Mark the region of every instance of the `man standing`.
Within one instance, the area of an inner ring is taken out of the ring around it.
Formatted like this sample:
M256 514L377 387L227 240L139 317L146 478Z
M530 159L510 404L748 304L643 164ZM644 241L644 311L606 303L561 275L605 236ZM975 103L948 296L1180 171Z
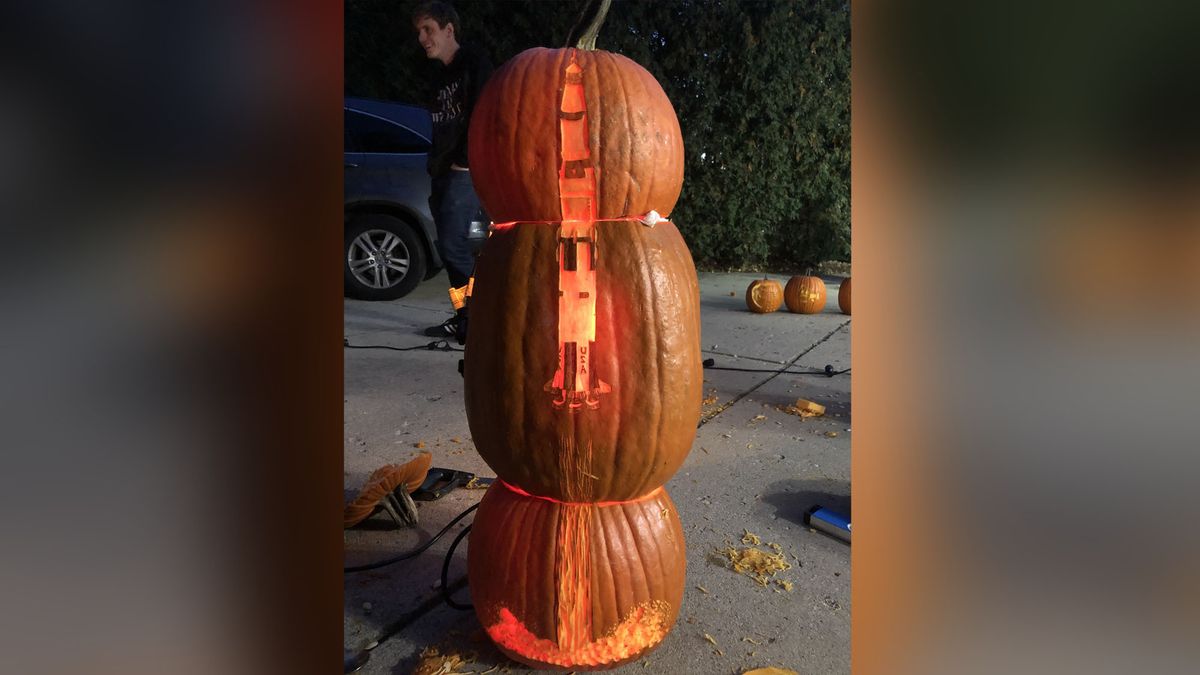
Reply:
M492 65L484 52L472 45L460 43L460 21L455 9L446 3L434 1L421 3L414 11L412 17L419 41L428 58L436 62L434 98L430 105L433 127L433 138L427 166L431 179L430 209L436 225L438 251L447 270L451 286L449 292L455 315L442 324L424 330L427 336L455 339L465 345L467 323L466 293L474 262L468 241L470 223L481 207L469 173L467 144L470 117L480 92L492 71Z

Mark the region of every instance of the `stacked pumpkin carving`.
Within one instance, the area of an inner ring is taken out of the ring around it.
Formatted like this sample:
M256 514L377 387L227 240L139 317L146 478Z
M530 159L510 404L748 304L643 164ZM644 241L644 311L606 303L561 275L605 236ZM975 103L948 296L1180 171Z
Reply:
M482 499L470 533L468 563L471 597L479 620L498 647L510 657L537 667L584 670L608 668L636 659L660 643L678 617L686 574L684 537L676 509L663 487L688 454L698 421L702 381L697 278L690 253L674 224L654 216L671 213L682 187L683 145L676 115L662 88L644 68L620 55L587 49L525 50L497 70L485 88L473 114L469 143L473 179L485 208L497 224L477 262L464 370L466 409L475 445L499 477Z

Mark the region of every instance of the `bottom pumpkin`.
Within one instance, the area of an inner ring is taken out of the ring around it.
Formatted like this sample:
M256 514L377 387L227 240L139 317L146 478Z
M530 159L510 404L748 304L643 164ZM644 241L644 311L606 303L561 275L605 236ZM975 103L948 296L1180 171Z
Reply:
M475 610L488 635L507 656L531 666L583 670L611 668L636 659L657 646L673 626L682 602L686 565L683 531L674 505L662 487L635 501L571 504L529 495L499 480L490 487L479 505L470 534L468 554L469 586Z

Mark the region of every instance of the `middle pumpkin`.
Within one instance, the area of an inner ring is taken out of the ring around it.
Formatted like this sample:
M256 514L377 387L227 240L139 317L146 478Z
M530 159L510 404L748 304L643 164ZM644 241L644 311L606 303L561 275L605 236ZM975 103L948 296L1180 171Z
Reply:
M664 220L651 228L634 220L596 222L595 260L586 264L595 271L594 342L580 356L586 363L563 364L560 346L560 227L526 222L496 229L477 262L464 378L466 411L476 448L499 477L535 495L571 502L635 500L664 484L684 461L696 433L702 390L698 283L691 256L676 226ZM590 401L587 406L556 405L556 384L564 367L588 375Z

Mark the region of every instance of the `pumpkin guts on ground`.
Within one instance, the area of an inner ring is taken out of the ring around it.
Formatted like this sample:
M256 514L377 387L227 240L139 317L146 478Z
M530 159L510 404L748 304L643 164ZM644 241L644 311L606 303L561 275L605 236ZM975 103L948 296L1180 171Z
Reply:
M470 589L476 613L491 639L510 657L538 667L606 669L640 657L662 641L679 615L685 576L685 543L676 508L662 487L689 452L700 410L699 291L691 257L674 223L642 217L672 211L682 186L682 141L676 116L660 85L641 67L623 56L587 49L527 49L499 69L482 92L471 127L471 165L478 168L477 188L488 212L504 224L495 228L478 260L464 367L466 409L478 450L499 477L482 499L470 535L468 554ZM604 9L589 29L594 41Z

